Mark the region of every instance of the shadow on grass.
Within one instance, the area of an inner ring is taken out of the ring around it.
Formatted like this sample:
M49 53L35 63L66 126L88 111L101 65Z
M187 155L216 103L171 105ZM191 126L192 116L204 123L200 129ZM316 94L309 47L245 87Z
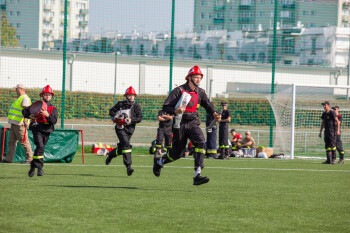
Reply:
M19 176L17 177L0 177L0 181L2 179L22 179L24 178Z
M53 176L94 176L96 175L90 174L46 174L44 175Z
M93 186L77 185L44 185L46 186L55 187L72 188L101 188L118 189L132 189L134 190L139 188L133 187L119 187L103 186Z
M44 174L47 176L79 176L94 177L92 176L97 177L105 177L109 178L113 177L122 178L129 178L126 176L103 176L91 174L68 174L70 173L62 174L55 174L49 173L51 174Z
M89 188L106 189L121 189L138 190L155 191L162 191L173 192L174 190L159 189L145 188L130 187L116 186L97 186L79 185L43 185L45 186L52 187L69 188ZM186 192L190 193L193 191L183 190L175 190L178 192Z

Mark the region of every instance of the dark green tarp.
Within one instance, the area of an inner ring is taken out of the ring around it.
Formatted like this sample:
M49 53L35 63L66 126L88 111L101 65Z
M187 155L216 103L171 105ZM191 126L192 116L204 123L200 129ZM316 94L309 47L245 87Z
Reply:
M70 130L56 129L50 136L45 148L44 157L44 162L56 162L69 163L73 160L74 156L78 149L79 135L79 131L75 130ZM25 162L25 151L18 141L15 156L13 162ZM8 151L8 143L10 128L6 132L4 151L4 159ZM28 135L31 146L34 154L35 147L33 139L33 133L28 129ZM0 151L2 154L2 150L3 136L4 126L0 126Z

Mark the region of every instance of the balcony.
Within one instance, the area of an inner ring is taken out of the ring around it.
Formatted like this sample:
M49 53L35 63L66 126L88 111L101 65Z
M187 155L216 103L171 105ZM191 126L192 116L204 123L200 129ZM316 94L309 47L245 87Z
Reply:
M52 22L53 18L54 17L48 16L43 16L43 21L48 23Z
M289 4L291 3L285 3L287 4L282 4L282 8L285 9L293 9L291 10L295 9L295 3Z
M343 9L349 9L350 7L350 2L344 2L343 5Z
M54 6L55 5L49 4L43 4L43 9L46 10L50 11L53 10Z
M222 18L214 18L213 21L214 24L224 24L225 20Z
M215 6L214 9L216 11L224 11L225 10L225 6Z
M251 23L251 18L239 17L238 22L241 24L247 24Z
M4 3L0 3L0 10L6 10L6 4Z
M88 9L80 9L79 13L82 15L84 15L88 14Z
M88 21L80 21L79 24L80 27L84 27L88 26Z
M43 29L42 32L43 35L50 35L52 33L52 29Z
M251 9L255 8L256 4L255 0L241 0L239 4L239 10L253 10Z

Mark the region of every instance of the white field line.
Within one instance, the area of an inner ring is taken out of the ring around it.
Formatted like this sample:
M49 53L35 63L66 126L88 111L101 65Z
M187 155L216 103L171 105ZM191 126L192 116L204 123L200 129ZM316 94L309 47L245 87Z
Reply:
M333 172L350 173L350 170L328 170L308 169L291 169L285 168L287 169L281 168L242 168L222 167L205 167L205 169L214 169L235 170L257 170L278 171L298 171L319 172ZM45 166L56 166L77 167L126 167L123 165L86 165L80 164L82 165L76 164L61 164L45 163ZM165 166L165 168L186 169L193 169L193 166L189 167L190 166ZM138 168L151 168L154 166L138 165L133 165L133 167ZM13 165L17 165L24 166L26 165L20 164L10 164Z

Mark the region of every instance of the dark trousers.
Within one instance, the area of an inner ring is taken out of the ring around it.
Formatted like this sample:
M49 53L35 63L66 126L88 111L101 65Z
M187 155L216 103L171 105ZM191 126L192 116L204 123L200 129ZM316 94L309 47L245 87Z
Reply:
M44 150L50 135L50 133L46 132L36 131L38 130L34 130L32 131L33 135L34 143L36 147L34 151L33 159L31 162L31 167L36 168L42 169L43 168L44 154Z
M195 171L199 167L204 168L205 139L204 135L202 131L199 127L199 123L195 121L191 121L193 122L182 123L179 129L173 129L173 145L171 153L163 156L163 160L164 164L172 162L182 157L183 157L186 147L188 138L192 141L194 147Z
M165 128L158 128L157 133L157 142L156 147L157 149L161 149L163 144L163 140L165 139L165 145L164 145L167 151L169 151L172 147L171 143L172 139L171 134L172 134L172 130L171 127L167 127Z
M132 145L130 144L130 140L132 136L132 134L127 133L125 130L121 129L116 129L116 133L119 140L119 142L116 148L109 152L113 157L117 157L117 155L123 155L123 159L124 165L128 168L131 166L132 162L131 155L132 149Z
M327 157L327 161L331 162L336 160L336 152L337 146L336 148L337 141L336 136L337 136L335 132L331 132L325 131L324 138L325 146Z
M208 159L209 157L213 157L216 158L217 154L217 126L213 127L213 128L211 133L207 133L207 151L206 151Z
M336 144L337 150L339 154L339 157L342 161L344 158L344 151L342 145L341 135L337 136L339 135L336 135Z
M229 151L228 136L228 126L227 124L221 125L223 124L220 124L219 129L219 141L220 151L221 155L229 155Z

